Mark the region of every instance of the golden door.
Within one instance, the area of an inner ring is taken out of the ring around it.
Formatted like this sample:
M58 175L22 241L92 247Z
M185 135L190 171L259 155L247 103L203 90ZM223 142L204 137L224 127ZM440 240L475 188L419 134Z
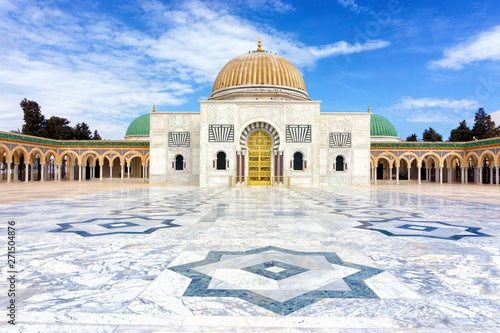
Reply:
M249 185L271 185L271 158L272 138L266 131L254 131L248 138L247 143L249 158L248 169Z

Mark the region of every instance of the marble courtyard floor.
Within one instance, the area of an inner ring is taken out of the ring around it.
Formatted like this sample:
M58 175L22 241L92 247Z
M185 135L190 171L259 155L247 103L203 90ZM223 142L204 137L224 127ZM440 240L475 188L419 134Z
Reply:
M7 266L3 264L0 284L1 332L352 332L498 332L500 328L500 225L499 187L489 186L424 184L417 190L408 184L395 189L388 185L367 187L273 188L260 187L203 189L187 186L151 186L141 183L50 183L41 184L0 184L0 226L4 240L3 262L7 262L7 221L16 221L16 327L7 324Z

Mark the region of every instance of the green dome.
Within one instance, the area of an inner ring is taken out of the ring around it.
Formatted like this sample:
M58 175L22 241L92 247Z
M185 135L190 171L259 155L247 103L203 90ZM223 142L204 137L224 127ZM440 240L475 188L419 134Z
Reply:
M370 132L371 136L385 136L398 137L398 135L396 129L392 123L390 121L383 117L379 115L371 114Z
M144 114L134 119L127 129L125 137L130 136L149 136L150 134L150 114Z

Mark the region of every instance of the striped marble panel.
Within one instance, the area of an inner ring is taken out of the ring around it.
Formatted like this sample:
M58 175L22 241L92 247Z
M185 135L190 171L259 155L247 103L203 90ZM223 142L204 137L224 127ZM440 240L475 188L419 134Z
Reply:
M168 146L171 147L189 147L190 145L190 133L188 132L169 132L168 139Z
M287 125L286 128L286 142L306 143L310 143L311 141L311 125Z
M217 124L213 125L209 125L209 136L208 138L209 142L234 142L234 125L231 124L227 125L222 125Z
M330 148L350 148L351 146L351 133L339 132L331 132L329 142L330 140Z

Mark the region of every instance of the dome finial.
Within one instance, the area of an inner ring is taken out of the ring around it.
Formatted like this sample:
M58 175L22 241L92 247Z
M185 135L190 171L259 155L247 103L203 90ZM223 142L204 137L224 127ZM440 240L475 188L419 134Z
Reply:
M155 112L155 105L153 105L153 109L152 112Z
M261 42L261 37L259 37L258 42L258 47L257 51L259 52L263 52L262 51L261 45L262 47Z
M368 113L371 113L370 106L368 106Z

